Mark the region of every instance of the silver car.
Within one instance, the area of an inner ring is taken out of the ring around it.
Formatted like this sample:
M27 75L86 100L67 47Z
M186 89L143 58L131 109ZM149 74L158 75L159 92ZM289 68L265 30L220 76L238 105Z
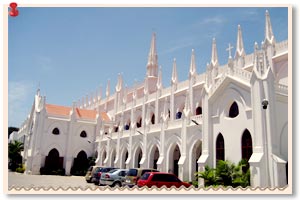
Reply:
M113 186L111 187L117 186L121 187L123 182L124 182L125 178L126 175L128 170L126 169L114 169L106 173L101 174L100 183L99 185L104 185Z

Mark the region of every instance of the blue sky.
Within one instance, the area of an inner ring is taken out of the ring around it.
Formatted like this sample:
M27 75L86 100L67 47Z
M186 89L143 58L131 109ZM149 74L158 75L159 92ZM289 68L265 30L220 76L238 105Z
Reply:
M230 42L235 48L237 33L237 25L241 24L246 53L252 53L254 41L260 43L264 38L265 10L269 10L274 33L277 41L286 40L288 35L288 8L197 8L193 7L185 8L37 8L20 8L18 17L9 17L8 30L9 57L8 76L9 126L20 126L30 111L33 102L33 98L39 84L42 96L46 96L47 103L69 106L74 102L102 87L102 96L105 96L105 87L109 78L111 82L111 94L115 89L118 73L122 73L125 84L132 86L135 80L142 82L146 73L146 66L152 32L156 32L157 40L158 61L162 68L163 82L164 88L170 85L173 58L177 60L178 77L180 81L187 80L190 62L191 50L195 49L197 73L205 73L206 63L210 61L212 38L216 37L220 65L227 63L228 54L225 50Z

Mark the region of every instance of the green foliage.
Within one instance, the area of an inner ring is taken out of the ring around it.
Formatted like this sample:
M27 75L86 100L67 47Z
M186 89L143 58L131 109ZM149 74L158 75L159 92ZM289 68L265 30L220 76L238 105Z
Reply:
M24 173L25 169L25 167L26 166L23 165L19 166L17 169L16 167L16 172L20 173Z
M57 169L53 170L55 169L44 168L46 167L41 167L40 170L40 174L43 175L59 175L64 176L65 174L65 169L63 168Z
M205 171L196 173L196 177L203 178L205 183L205 186L215 186L219 185L237 187L239 186L244 187L250 186L250 172L248 162L245 160L241 160L236 166L235 164L228 161L219 160L216 169L210 168L209 166L205 166Z
M215 171L216 171L216 170L212 168L207 165L205 167L205 171L197 173L196 175L197 179L199 176L199 178L203 178L205 182L205 186L214 185L216 185L218 177L217 179Z
M10 168L13 172L14 171L22 164L22 160L21 151L25 150L24 149L24 144L18 141L14 141L10 143L9 142L8 148L9 166L9 170Z

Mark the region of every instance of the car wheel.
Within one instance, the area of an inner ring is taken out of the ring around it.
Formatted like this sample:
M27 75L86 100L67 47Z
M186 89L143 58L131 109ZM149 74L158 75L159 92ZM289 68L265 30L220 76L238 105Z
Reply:
M116 186L121 187L122 186L120 182L115 182L113 185L114 188Z

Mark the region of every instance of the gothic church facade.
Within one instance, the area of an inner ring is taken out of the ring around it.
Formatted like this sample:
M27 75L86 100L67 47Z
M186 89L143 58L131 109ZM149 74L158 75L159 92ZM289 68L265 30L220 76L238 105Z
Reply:
M106 96L102 97L99 91L94 95L85 98L69 107L50 104L46 102L46 98L37 90L31 112L19 130L18 136L24 138L25 148L23 155L26 167L26 174L40 174L40 169L47 166L64 168L67 175L71 173L72 167L88 157L95 156L97 165L124 168L142 167L147 168L154 168L164 172L171 171L184 181L191 181L195 179L194 172L203 171L206 164L214 168L218 160L228 160L236 163L243 159L247 159L249 163L251 176L251 187L281 187L287 185L288 141L288 66L288 41L277 42L273 33L269 13L266 11L265 38L261 46L255 43L253 53L245 54L241 27L238 25L236 49L233 57L229 56L227 65L219 66L216 40L213 38L211 60L205 72L197 75L194 50L192 52L188 80L178 82L176 61L174 58L170 87L162 87L162 73L158 66L158 56L156 50L156 35L153 33L148 59L146 76L143 83L135 85L129 88L123 86L123 76L119 75L114 94L110 94L110 83L107 84ZM204 180L199 180L201 186Z

